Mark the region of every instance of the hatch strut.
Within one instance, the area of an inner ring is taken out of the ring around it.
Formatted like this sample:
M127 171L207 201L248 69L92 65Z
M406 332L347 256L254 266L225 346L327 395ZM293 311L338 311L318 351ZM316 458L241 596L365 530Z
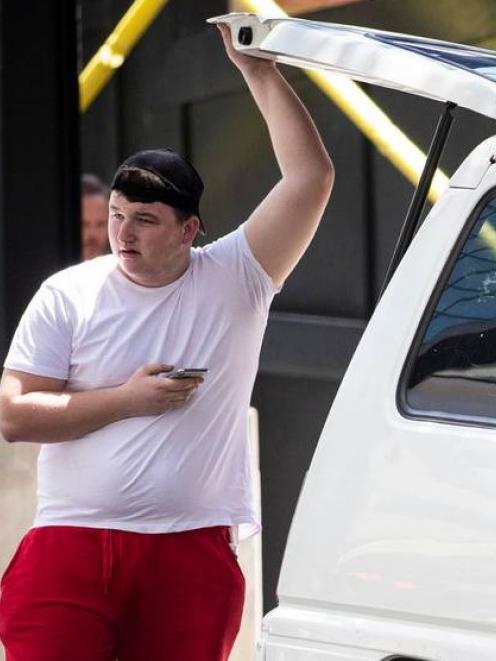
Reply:
M390 263L379 297L381 298L398 265L419 228L421 216L433 177L449 133L453 119L453 111L457 105L451 102L447 102L441 115L432 140L421 177L413 196Z

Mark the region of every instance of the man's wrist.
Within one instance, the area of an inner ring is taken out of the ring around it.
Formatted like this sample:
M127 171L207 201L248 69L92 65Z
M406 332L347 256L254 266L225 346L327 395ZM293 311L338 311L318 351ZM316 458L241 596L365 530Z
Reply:
M274 74L277 70L276 64L273 61L260 58L250 57L251 62L245 62L242 66L238 65L241 73L247 81L252 78L259 78L266 75L269 76Z
M129 396L128 390L125 383L112 389L113 391L113 397L115 397L115 414L117 419L122 419L135 416L133 405L133 398Z

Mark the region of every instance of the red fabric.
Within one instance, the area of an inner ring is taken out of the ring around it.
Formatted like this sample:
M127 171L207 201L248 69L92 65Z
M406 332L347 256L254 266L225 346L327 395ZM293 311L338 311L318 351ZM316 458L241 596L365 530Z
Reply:
M0 637L6 649L7 661L165 661L226 661L239 628L244 598L244 579L229 545L229 531L225 526L168 534L148 534L77 527L49 526L31 529L24 537L2 579L0 598Z

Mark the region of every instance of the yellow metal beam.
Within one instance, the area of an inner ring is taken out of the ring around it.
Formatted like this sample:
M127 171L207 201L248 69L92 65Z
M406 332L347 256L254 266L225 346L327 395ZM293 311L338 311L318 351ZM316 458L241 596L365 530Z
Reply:
M135 0L104 43L85 67L79 76L80 102L80 112L85 112L114 73L123 63L128 54L168 1L169 0Z
M413 184L417 184L423 169L426 156L389 118L356 83L342 76L323 71L305 70L306 73L322 90L371 141L382 154ZM264 16L279 18L289 17L273 0L241 0L248 10ZM435 202L448 185L448 178L439 168L435 173L429 193L430 202Z

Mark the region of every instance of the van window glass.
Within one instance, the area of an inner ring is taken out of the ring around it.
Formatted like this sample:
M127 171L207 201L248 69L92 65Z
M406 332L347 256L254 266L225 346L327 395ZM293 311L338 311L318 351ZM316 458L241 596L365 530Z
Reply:
M406 392L406 404L413 414L417 411L429 415L459 419L492 419L492 423L496 424L496 198L492 197L477 215L471 230L460 250L425 331L412 369L408 378Z

